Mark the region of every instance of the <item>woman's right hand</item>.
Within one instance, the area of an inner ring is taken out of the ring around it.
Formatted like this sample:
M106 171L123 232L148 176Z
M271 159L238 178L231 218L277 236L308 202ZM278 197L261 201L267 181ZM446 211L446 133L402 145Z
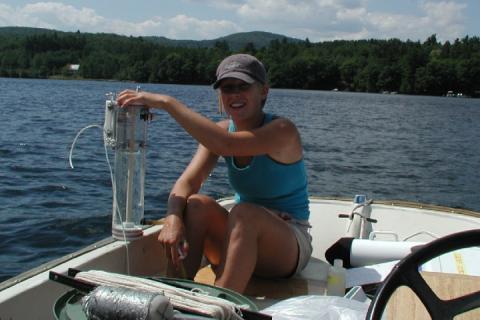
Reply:
M188 244L185 237L185 230L184 225L182 219L178 216L174 214L169 214L166 218L162 229L158 237L158 241L164 245L165 250L167 258L171 260L176 267L180 267L180 260L184 259L188 254Z
M125 90L118 94L117 99L117 103L122 107L133 105L140 105L155 108L163 108L172 98L168 96L160 94L143 91Z

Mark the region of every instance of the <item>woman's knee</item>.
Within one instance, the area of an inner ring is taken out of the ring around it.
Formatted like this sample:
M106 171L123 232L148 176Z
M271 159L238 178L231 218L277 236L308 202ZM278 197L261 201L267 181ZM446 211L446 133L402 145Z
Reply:
M184 212L184 219L195 219L202 218L210 211L212 206L216 201L210 197L200 194L192 194L187 200L186 206Z
M248 203L238 203L230 210L229 219L230 222L235 222L235 224L244 223L251 225L254 223L259 216L259 212L261 208L255 205Z
M187 200L187 205L186 209L189 210L203 210L206 206L210 206L214 203L216 203L216 201L212 198L208 196L201 194L194 194L190 196L189 196Z
M187 204L184 213L184 221L187 233L192 233L196 235L201 235L205 238L207 242L221 243L224 239L227 228L227 210L218 204L213 198L199 194L194 194L187 199Z

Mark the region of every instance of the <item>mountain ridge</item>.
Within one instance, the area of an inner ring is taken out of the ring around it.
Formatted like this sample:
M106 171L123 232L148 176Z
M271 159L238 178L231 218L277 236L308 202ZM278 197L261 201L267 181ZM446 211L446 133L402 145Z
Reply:
M211 48L223 43L227 43L229 50L239 50L249 45L253 45L254 48L258 49L268 46L273 41L283 41L297 43L305 41L275 33L260 31L250 31L248 32L240 32L231 34L213 39L195 40L171 39L163 36L136 36L133 38L142 38L156 44L171 47L198 48ZM78 33L87 35L110 34L108 33L91 33L76 31L78 32L68 32L51 29L28 27L0 27L0 35L27 36L56 33L61 34L67 34ZM113 34L120 37L134 37L122 35Z
M262 31L251 31L249 32L240 32L217 38L208 40L175 40L164 37L150 36L142 38L161 44L182 47L213 47L219 43L226 42L230 49L237 50L241 49L252 43L254 47L258 49L269 45L272 41L279 40L277 41L298 42L302 42L303 40L293 38L278 34Z

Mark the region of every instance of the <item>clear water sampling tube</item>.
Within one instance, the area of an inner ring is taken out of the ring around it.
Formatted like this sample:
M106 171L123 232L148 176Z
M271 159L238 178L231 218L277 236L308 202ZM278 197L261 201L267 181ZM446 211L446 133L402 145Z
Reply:
M116 98L114 94L108 94L105 109L104 138L105 143L115 151L115 156L113 172L113 199L112 222L112 234L114 238L122 240L132 240L139 237L143 234L142 222L144 215L144 188L147 122L153 118L147 107L137 106L132 106L121 108L116 104Z

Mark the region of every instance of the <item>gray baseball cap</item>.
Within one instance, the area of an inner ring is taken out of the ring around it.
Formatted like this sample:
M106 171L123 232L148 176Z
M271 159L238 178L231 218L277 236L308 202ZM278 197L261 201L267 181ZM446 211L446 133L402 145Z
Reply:
M251 84L257 81L263 84L266 84L266 71L264 65L258 59L251 55L245 54L234 54L224 59L217 68L216 75L217 79L213 85L214 89L218 88L222 80L226 78L234 78L239 79Z

